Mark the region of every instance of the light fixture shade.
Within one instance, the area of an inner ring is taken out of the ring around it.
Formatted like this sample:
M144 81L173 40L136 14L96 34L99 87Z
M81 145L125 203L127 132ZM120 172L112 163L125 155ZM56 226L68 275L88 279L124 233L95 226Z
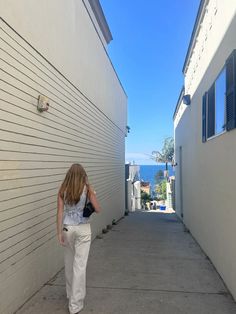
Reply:
M191 104L191 98L189 94L185 95L184 95L182 99L184 104L188 106Z
M39 112L48 111L50 102L48 98L48 97L41 95L39 95L38 98L37 108Z

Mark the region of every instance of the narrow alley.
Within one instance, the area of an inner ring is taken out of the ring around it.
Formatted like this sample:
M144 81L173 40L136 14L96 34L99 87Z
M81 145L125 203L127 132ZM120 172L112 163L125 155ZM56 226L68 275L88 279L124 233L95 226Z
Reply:
M100 239L98 237L92 244L87 271L87 295L85 301L85 307L81 313L112 314L190 314L230 314L236 313L236 305L213 266L189 233L185 231L183 225L174 214L169 214L147 211L149 212L135 212L124 218ZM64 281L64 270L51 280L20 309L16 314L64 314L68 313Z

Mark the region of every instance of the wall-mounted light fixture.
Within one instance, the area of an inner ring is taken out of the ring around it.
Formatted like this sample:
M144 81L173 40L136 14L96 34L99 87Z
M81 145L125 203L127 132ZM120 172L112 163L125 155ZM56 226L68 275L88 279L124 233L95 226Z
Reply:
M191 104L191 98L189 94L185 95L184 95L182 99L184 104L188 106Z
M129 136L128 135L129 132L130 134L130 128L127 124L126 128L126 132L125 137Z
M40 95L39 94L37 106L37 110L40 112L48 111L49 107L49 103L50 103L49 99L46 96Z

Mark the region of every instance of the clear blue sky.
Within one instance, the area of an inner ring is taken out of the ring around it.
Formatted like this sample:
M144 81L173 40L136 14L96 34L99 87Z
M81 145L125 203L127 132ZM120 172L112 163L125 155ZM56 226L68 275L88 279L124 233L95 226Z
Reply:
M176 104L183 82L182 69L194 24L200 0L100 0L107 20L113 36L113 40L109 45L108 52L120 79L128 96L128 125L132 128L126 139L126 161L134 161L138 164L154 164L147 155L154 150L161 150L164 138L173 135L173 115Z

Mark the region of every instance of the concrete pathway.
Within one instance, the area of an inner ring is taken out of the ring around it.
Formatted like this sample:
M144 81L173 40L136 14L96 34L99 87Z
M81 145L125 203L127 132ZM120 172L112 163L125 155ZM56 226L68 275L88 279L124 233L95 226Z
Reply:
M176 218L175 214L167 214L155 212L138 212L131 214L123 219L108 233L104 235L102 239L96 239L92 244L87 273L87 295L84 309L81 314L193 314L236 314L236 305L216 271L189 233L184 232L183 224ZM64 272L62 271L49 282L16 313L18 314L68 314L64 282Z

